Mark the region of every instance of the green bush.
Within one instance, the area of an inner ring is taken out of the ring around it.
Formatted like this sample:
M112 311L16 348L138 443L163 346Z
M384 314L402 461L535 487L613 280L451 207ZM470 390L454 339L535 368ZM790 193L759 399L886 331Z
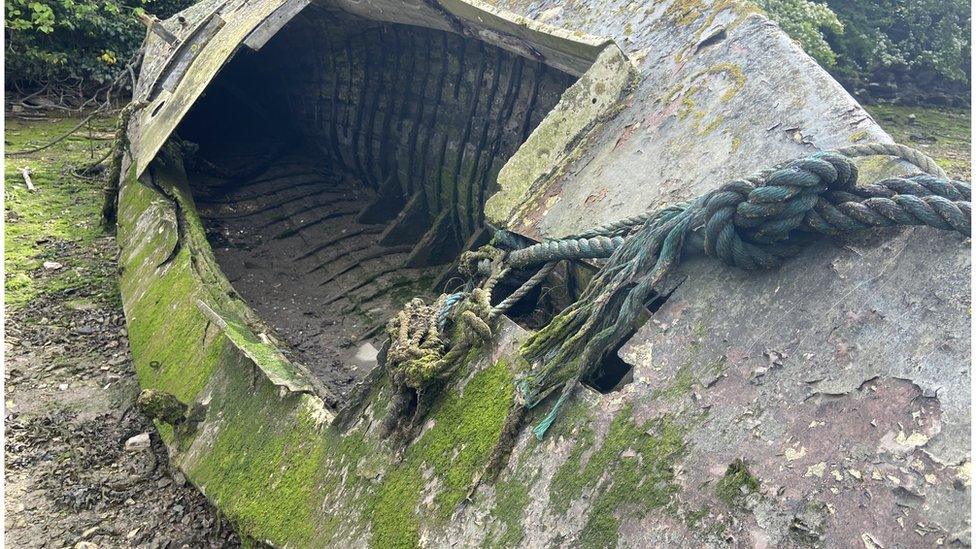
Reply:
M845 32L828 34L827 39L838 56L838 70L847 76L870 75L881 72L933 74L947 81L968 83L970 79L971 18L969 0L874 0L868 1L828 0L829 6L845 24Z
M824 32L829 31L837 35L844 31L844 26L833 11L826 5L807 0L756 0L756 2L766 13L770 17L812 57L825 67L832 67L836 62L836 56L825 38Z
M941 89L958 94L967 94L970 80L970 13L968 0L828 0L824 3L811 0L755 0L757 4L814 58L850 87L860 87L869 82L882 82L892 89L903 87L916 88L919 93Z
M970 80L971 17L969 0L824 0L754 0L757 4L814 58L851 90L866 94L861 99L901 100L911 102L967 102ZM864 87L879 86L871 91Z
M192 0L8 0L5 4L6 74L7 85L28 93L46 86L56 93L73 93L83 97L94 93L112 81L139 46L145 34L145 26L137 19L137 13L144 10L163 19L191 4Z

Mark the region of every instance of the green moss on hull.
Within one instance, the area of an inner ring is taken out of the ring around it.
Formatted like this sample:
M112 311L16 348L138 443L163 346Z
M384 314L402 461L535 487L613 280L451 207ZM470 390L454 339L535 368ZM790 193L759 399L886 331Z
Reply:
M529 493L529 483L517 478L504 481L496 484L496 497L494 515L499 521L503 529L500 535L493 545L501 547L514 547L524 538L525 532L523 517L524 512L530 500Z
M465 496L473 480L485 464L497 440L514 395L513 376L505 362L499 362L474 375L465 386L463 394L447 392L431 412L430 417L435 418L435 424L408 448L403 464L384 477L372 515L373 545L377 547L409 547L417 545L420 516L439 522L447 520ZM429 484L424 477L424 470L433 472L437 492L430 505L420 509L421 489Z
M220 408L219 429L189 468L190 476L234 523L243 534L258 540L273 540L278 544L308 546L314 535L313 512L316 506L313 499L322 461L327 448L327 438L309 435L316 433L316 420L300 405L301 395L292 394L281 399L275 386L265 381L256 383L255 389L251 389L253 372L238 362L221 398L226 402ZM291 416L279 417L275 412L291 409ZM235 405L226 405L233 397Z
M745 496L758 491L759 487L759 481L749 472L745 463L740 459L736 459L729 466L724 476L716 485L715 491L718 498L731 507L736 506L740 503Z
M593 490L594 501L579 539L579 545L586 547L606 547L616 545L620 520L624 517L642 517L651 511L668 505L678 488L674 481L673 465L685 452L684 434L686 429L667 416L654 419L642 424L635 424L629 406L617 414L610 426L606 436L596 449L592 451L594 434L588 429L574 439L576 444L570 456L554 476L550 493L550 504L555 511L564 512L588 490Z
M174 260L171 267L154 283L149 285L145 293L127 308L130 343L137 375L142 386L155 388L174 395L183 403L190 403L208 382L224 350L224 345L175 345L163 340L163 335L173 341L200 342L207 338L209 321L197 308L192 297L196 292L197 283L189 272L189 253L183 249Z

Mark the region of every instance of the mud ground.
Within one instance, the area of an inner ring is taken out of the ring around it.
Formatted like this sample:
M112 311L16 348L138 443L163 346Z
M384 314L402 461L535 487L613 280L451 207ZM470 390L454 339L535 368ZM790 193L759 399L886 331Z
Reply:
M227 522L181 474L170 469L166 450L152 424L132 406L139 389L130 359L124 320L117 292L114 237L104 235L97 226L101 181L73 177L70 169L107 147L111 120L96 121L90 146L88 133L31 156L7 159L5 178L5 431L5 541L7 547L145 547L149 548L204 547L236 547L241 544ZM24 149L32 143L41 143L76 124L78 119L48 117L30 122L7 119L6 150ZM30 167L36 191L28 191L18 168Z

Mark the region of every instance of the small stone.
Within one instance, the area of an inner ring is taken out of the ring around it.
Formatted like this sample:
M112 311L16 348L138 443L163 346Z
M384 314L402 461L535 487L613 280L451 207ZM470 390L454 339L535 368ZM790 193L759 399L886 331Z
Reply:
M63 264L55 261L46 261L42 263L45 270L57 270L63 268Z
M784 454L787 461L794 461L800 459L806 455L806 448L802 446L799 449L787 448Z
M861 540L863 544L866 549L883 549L885 546L872 535L869 533L865 532L861 534Z
M140 529L139 528L135 528L126 534L126 538L130 540L134 539L138 533Z
M129 438L125 443L125 450L131 452L136 452L148 449L150 446L150 440L148 432L145 432Z
M74 545L74 549L98 549L98 546L94 543L86 541L80 541Z
M99 527L98 526L94 526L87 529L82 532L81 536L83 539L87 539L94 535L99 529Z
M809 466L804 476L807 477L815 476L819 478L823 477L826 467L826 462L821 462L817 464Z
M61 391L64 391L68 389L68 384L64 383L58 385L58 389Z

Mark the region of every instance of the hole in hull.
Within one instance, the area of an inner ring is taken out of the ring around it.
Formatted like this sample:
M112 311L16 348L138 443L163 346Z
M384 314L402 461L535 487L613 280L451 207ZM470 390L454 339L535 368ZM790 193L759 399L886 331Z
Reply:
M179 136L198 145L197 153L186 162L195 200L217 260L236 290L289 347L285 350L341 397L373 367L386 320L412 297L434 297L444 288L434 286L460 252L474 243L484 226L483 203L495 190L497 173L576 78L480 41L437 30L368 20L312 5L258 52L243 50L221 72L178 128Z
M581 380L583 384L603 394L619 391L628 384L633 382L633 366L620 358L618 354L620 346L607 352L602 359L599 367L587 378ZM629 340L634 334L630 334L625 340Z

